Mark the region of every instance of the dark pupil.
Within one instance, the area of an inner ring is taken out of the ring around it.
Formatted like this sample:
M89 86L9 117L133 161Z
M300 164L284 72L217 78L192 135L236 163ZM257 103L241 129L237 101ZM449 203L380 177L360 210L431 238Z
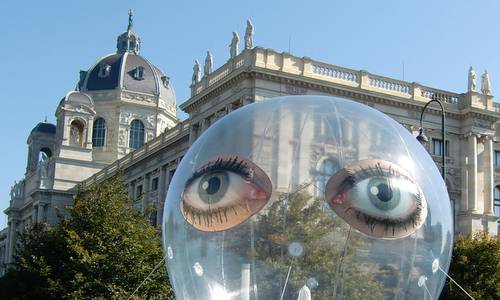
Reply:
M207 194L209 194L209 195L217 193L219 191L221 183L221 181L219 177L213 177L208 180L208 186L206 189Z
M393 194L392 190L387 184L383 183L382 183L378 185L377 184L378 192L377 197L380 201L387 202L391 200L393 196Z

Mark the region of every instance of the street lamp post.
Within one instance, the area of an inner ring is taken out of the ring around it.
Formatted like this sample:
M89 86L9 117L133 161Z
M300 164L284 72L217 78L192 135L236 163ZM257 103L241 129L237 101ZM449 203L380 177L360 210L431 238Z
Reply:
M429 141L425 135L423 131L423 117L425 112L428 105L434 102L438 103L441 109L441 121L442 128L441 126L442 136L441 150L442 164L442 177L446 185L446 168L445 147L446 143L445 138L445 114L443 102L439 100L433 94L432 100L426 103L421 113L420 120L420 127L418 136L416 138L420 143L424 144Z

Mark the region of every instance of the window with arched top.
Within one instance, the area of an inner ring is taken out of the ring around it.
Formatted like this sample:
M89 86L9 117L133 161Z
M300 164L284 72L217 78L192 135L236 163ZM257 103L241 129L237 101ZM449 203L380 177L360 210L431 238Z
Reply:
M144 139L145 135L144 130L144 124L139 120L136 119L131 122L130 128L129 141L129 148L136 149L141 148L144 144Z
M73 120L70 125L70 137L69 141L71 146L82 146L83 144L83 139L84 125L81 121L77 120Z
M106 127L106 123L104 119L100 117L95 120L93 125L92 142L93 147L100 147L104 146L105 142Z
M317 194L316 196L320 197L324 197L326 184L327 184L328 180L338 171L339 167L338 163L334 160L330 159L325 159L320 164L318 169L318 173L316 179L316 188Z

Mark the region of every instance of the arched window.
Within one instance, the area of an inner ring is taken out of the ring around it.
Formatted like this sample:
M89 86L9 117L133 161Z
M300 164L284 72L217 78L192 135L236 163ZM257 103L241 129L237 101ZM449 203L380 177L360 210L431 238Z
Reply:
M317 197L324 197L325 192L325 188L328 181L337 171L338 171L339 167L335 160L330 159L326 159L321 162L321 163L318 170L318 174L316 179L316 183Z
M104 146L105 142L105 134L106 130L105 125L105 120L102 118L98 118L94 121L93 128L92 141L93 147L100 147Z
M74 120L71 122L70 129L70 145L75 146L82 146L83 142L83 136L84 126L82 122L78 120Z
M129 143L129 147L133 149L137 149L143 146L144 144L144 127L143 123L139 120L136 119L131 122L130 129Z

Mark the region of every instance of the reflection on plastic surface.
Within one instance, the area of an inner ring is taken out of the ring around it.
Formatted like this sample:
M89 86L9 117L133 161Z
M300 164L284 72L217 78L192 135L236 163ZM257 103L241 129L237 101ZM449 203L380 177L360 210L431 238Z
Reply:
M407 130L384 114L359 103L332 97L310 96L278 97L243 107L219 120L203 133L184 156L169 187L164 212L163 239L170 279L178 299L288 299L311 294L311 299L410 299L437 298L445 281L443 272L433 272L432 264L436 260L445 271L449 266L452 240L451 210L445 186L432 159Z

